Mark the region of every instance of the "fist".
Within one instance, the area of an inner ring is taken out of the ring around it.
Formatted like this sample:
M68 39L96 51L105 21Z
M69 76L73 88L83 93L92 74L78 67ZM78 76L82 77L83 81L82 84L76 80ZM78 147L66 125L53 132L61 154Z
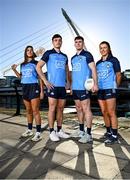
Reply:
M14 70L16 70L17 66L18 65L14 64L10 67Z

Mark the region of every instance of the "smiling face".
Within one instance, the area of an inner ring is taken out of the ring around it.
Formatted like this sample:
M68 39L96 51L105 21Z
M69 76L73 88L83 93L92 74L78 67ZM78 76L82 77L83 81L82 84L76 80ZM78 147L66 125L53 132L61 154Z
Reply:
M35 54L32 46L28 46L25 48L24 55L24 63L26 63L31 60L35 58L36 56L36 54Z
M56 37L58 38L54 38L52 41L52 45L53 43L54 48L60 49L62 44L62 39L60 37Z
M81 50L83 49L84 45L84 43L82 39L76 39L74 43L76 50L80 51Z
M33 49L30 47L28 47L26 51L26 54L28 58L32 58L33 56Z
M102 43L99 45L99 49L102 56L108 56L111 52L110 46L106 43Z

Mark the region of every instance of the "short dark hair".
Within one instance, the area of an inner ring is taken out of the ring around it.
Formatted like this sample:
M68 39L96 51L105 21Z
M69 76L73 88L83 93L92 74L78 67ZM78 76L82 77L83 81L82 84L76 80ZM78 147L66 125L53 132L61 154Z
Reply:
M53 34L52 41L56 38L61 38L62 39L61 35L59 34L55 34L54 36Z
M81 39L84 43L84 38L81 36L76 36L74 40L75 41L76 40L80 40Z

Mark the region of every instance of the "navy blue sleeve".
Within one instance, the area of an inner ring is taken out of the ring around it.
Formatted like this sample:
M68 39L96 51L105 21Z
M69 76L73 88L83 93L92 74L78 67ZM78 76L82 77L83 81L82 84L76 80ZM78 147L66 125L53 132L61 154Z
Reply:
M49 53L50 55L49 51L46 51L43 55L41 59L42 60L46 62L47 64L49 57Z
M22 76L22 64L20 64L20 73Z
M121 72L121 68L120 63L118 59L114 57L113 60L113 66L115 73L120 72Z
M99 63L100 65L101 60L99 60L96 62L96 66L98 66Z
M66 59L66 65L68 65L68 57L66 56L67 61Z
M39 61L35 60L33 62L36 66L38 62Z
M86 60L88 64L95 61L94 60L94 59L91 53L89 52L87 52L86 55Z

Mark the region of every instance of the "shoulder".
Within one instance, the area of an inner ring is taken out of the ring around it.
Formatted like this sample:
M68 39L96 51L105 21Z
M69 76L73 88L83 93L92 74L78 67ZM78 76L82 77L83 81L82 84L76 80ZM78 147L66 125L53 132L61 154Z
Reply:
M53 50L48 50L46 51L45 52L42 56L41 59L42 60L46 62L48 61L49 57L49 55L53 53Z
M89 51L85 51L85 49L82 54L86 56L87 57L92 57L92 55Z
M102 61L101 59L96 62L96 66L100 64Z
M88 51L84 50L84 51L80 54L84 56L89 60L93 60L93 55Z
M112 63L113 65L113 66L115 72L120 72L121 70L120 62L119 61L116 57L112 56L108 61Z
M45 51L46 52L42 55L49 55L55 52L52 51L54 50L49 50Z
M64 53L62 52L60 53L68 59L67 55Z
M110 59L111 62L115 63L119 63L119 61L116 57L112 56Z
M120 63L118 59L116 57L112 56L107 60L110 62L115 66L121 65L120 64Z
M70 58L72 59L71 60L75 58L77 55L76 54Z
M36 60L32 60L30 63L37 65L38 61Z
M85 50L80 54L86 57L86 60L88 64L95 61L94 60L94 59L92 54L88 51L85 51Z

